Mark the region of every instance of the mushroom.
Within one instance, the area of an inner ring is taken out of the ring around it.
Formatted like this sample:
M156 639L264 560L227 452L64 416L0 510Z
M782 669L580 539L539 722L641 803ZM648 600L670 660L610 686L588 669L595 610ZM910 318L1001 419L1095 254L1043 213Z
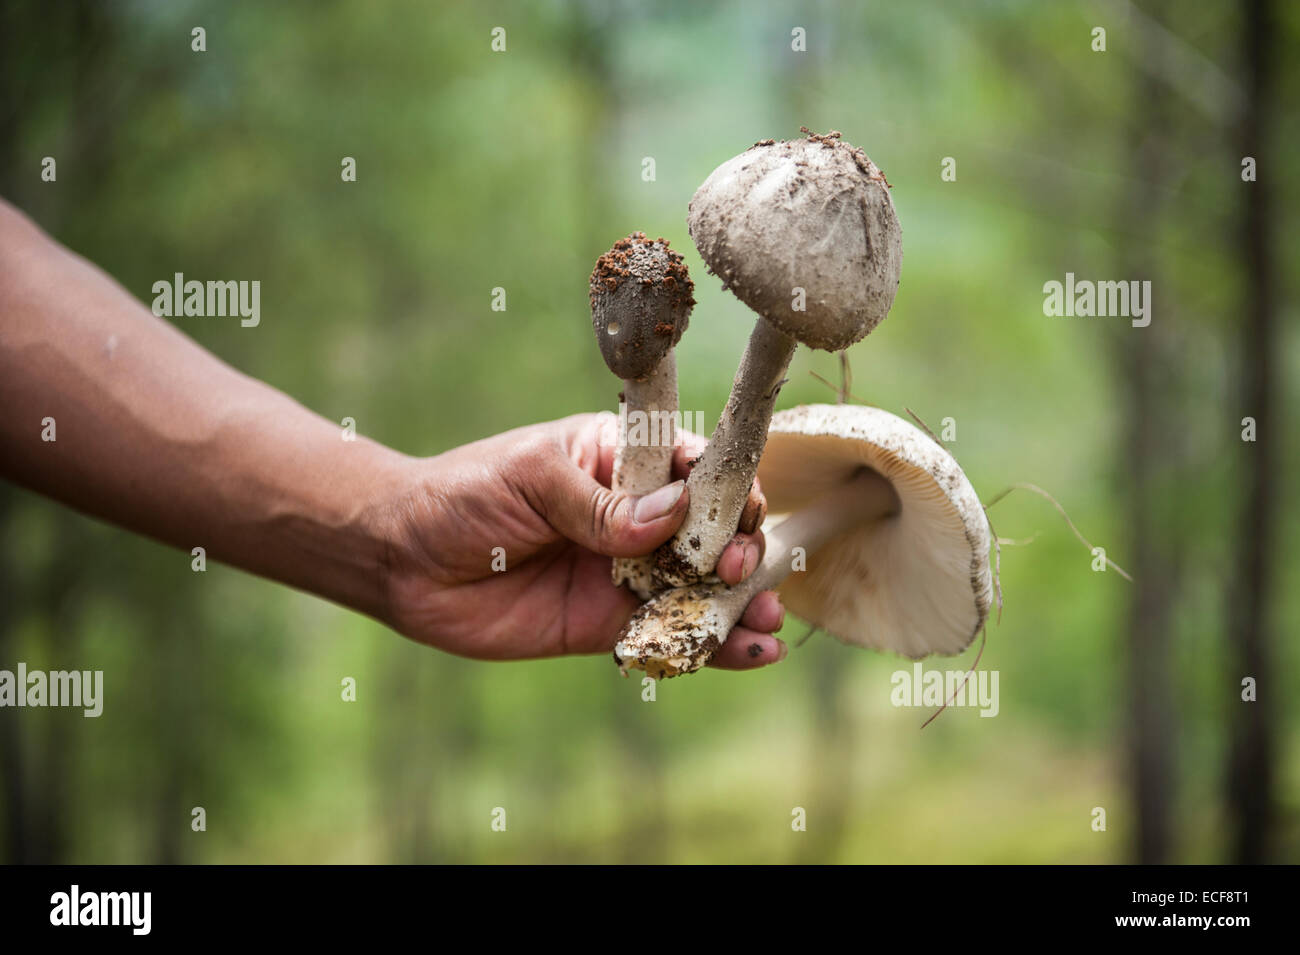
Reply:
M681 255L670 249L667 239L649 239L640 231L619 240L598 259L589 282L592 319L597 342L608 368L623 381L619 436L611 483L614 490L640 497L670 482L678 412L678 400L674 348L687 327L693 304L693 285ZM650 557L614 559L613 572L614 585L627 584L643 601L650 596L654 560Z
M753 599L762 590L778 588L786 608L846 643L918 658L931 653L954 654L969 646L986 619L992 599L989 526L977 494L949 452L915 426L881 409L852 405L810 405L775 414L759 474L773 515L788 515L767 532L767 554L757 571L737 587L705 583L663 592L637 610L616 645L614 655L621 668L640 668L656 679L694 671L709 661Z
M798 341L821 350L839 351L862 339L886 316L893 302L901 267L901 232L883 174L860 149L839 141L839 132L788 142L764 141L716 168L694 195L687 215L690 234L711 272L759 316L736 374L728 402L707 448L689 476L690 505L686 519L676 535L656 552L656 582L665 587L695 583L712 573L721 554L734 533L762 455L776 398Z

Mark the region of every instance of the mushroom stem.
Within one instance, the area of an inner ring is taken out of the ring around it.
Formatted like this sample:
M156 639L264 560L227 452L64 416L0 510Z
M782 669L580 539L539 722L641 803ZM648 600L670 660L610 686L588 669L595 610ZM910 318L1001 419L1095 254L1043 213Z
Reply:
M722 552L735 533L758 468L775 402L798 342L761 317L754 328L734 380L729 399L707 447L690 474L687 485L690 494L688 515L678 532L656 552L656 582L660 588L692 584L713 573Z
M814 503L790 516L766 533L766 548L764 560L751 576L719 597L731 610L734 603L739 605L735 621L755 595L763 591L777 588L794 570L794 548L800 548L804 558L814 553L829 541L859 525L895 512L900 504L891 484L875 471L863 467L854 477L818 498Z
M678 407L677 377L674 351L670 349L652 372L642 378L625 380L618 441L611 482L613 490L636 496L646 495L671 481L672 458L676 441L676 426ZM613 563L613 580L616 586L626 583L641 600L647 600L653 592L654 559L652 555L634 558L616 558Z
M897 512L901 504L890 482L872 469L865 468L768 532L766 553L760 568L735 588L712 582L665 591L637 610L615 647L615 657L621 667L640 668L656 679L692 672L706 664L739 621L748 605L760 591L777 588L794 570L794 548L801 548L805 557L852 528Z

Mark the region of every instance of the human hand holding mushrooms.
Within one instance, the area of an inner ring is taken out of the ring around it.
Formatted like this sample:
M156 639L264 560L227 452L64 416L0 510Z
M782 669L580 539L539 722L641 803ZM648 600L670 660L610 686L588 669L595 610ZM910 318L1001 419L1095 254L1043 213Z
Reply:
M14 413L0 420L0 476L122 527L310 592L372 616L412 639L482 660L608 651L611 635L631 617L614 647L619 666L665 678L706 665L745 670L781 659L781 605L766 591L777 587L787 607L843 641L917 656L967 647L990 609L989 526L973 489L945 449L912 426L878 409L840 404L772 412L797 342L834 352L860 340L889 313L902 256L898 224L884 177L865 154L830 135L759 144L714 170L690 203L689 229L708 267L758 315L728 401L708 446L683 431L646 444L629 430L617 449L598 437L603 418L586 414L521 428L429 457L411 457L361 435L340 442L337 424L222 362L0 199L0 381ZM687 328L693 288L680 254L637 233L602 256L590 285L596 338L632 409L671 418L676 406L674 351ZM765 508L771 512L762 563L759 533ZM50 433L30 427L48 414Z
M963 651L982 628L993 600L989 525L977 495L954 458L928 434L882 409L851 404L803 406L772 414L797 344L839 352L866 336L889 313L901 274L901 232L884 176L864 152L832 133L786 142L763 141L716 168L689 203L688 230L709 270L758 317L712 439L688 475L689 511L677 534L649 558L615 559L612 577L644 601L620 635L613 654L621 669L641 669L656 680L696 671L717 654L753 596L777 588L787 608L845 643L912 656ZM638 233L620 241L600 259L590 281L593 325L603 357L623 383L624 424L638 411L653 421L673 421L677 406L674 348L682 338L694 300L680 255ZM714 574L720 555L736 531L756 474L762 482L770 514L763 564L743 582L730 587ZM651 442L632 440L624 428L614 462L613 487L640 494L667 482L673 442L651 428Z

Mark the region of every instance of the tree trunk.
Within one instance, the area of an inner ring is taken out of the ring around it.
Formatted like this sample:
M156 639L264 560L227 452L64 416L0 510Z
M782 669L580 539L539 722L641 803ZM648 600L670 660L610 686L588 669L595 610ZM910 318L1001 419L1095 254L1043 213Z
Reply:
M1128 779L1135 816L1135 860L1145 865L1168 862L1171 848L1171 811L1175 765L1173 742L1176 734L1169 662L1171 620L1178 575L1175 565L1176 543L1167 539L1172 531L1161 525L1157 503L1173 453L1170 444L1179 427L1170 397L1168 350L1171 322L1176 312L1167 293L1159 298L1162 308L1147 327L1120 331L1119 356L1125 375L1127 418L1124 475L1128 527L1135 557L1133 571L1136 591L1130 606L1128 626L1128 694L1129 702ZM1137 92L1137 129L1143 132L1132 153L1133 187L1118 215L1122 239L1117 248L1116 272L1151 281L1153 288L1168 289L1156 273L1158 266L1149 237L1156 235L1162 214L1160 182L1168 171L1168 94L1154 69L1142 73ZM1146 41L1143 57L1158 57L1159 46Z
M1271 0L1251 0L1244 7L1242 63L1246 73L1245 108L1241 133L1241 155L1257 159L1257 182L1242 183L1241 243L1244 283L1240 415L1256 419L1256 442L1240 444L1245 457L1234 575L1230 591L1227 629L1231 667L1232 721L1226 787L1233 842L1232 851L1234 863L1268 862L1268 835L1274 811L1273 802L1275 749L1270 715L1281 686L1272 678L1273 664L1267 615L1274 576L1274 530L1276 523L1278 448L1283 428L1276 415L1276 281L1272 241L1271 179L1282 169L1266 160L1274 85L1273 32L1275 24ZM1258 696L1255 702L1240 701L1240 680L1254 677Z

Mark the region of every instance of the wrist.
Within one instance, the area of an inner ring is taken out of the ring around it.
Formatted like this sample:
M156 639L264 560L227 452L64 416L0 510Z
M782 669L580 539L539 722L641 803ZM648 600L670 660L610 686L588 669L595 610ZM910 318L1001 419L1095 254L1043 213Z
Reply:
M229 555L236 564L310 592L389 624L389 583L400 533L402 501L409 493L415 460L366 438L341 443L322 429L321 436L295 448L293 454L277 456L276 474L261 481L260 506L254 507L260 532L249 539L260 541L252 552Z
M336 507L340 517L334 553L341 559L333 575L335 593L325 596L393 627L391 592L395 572L408 564L409 537L404 516L409 501L418 484L418 460L371 442L354 483L348 482Z

